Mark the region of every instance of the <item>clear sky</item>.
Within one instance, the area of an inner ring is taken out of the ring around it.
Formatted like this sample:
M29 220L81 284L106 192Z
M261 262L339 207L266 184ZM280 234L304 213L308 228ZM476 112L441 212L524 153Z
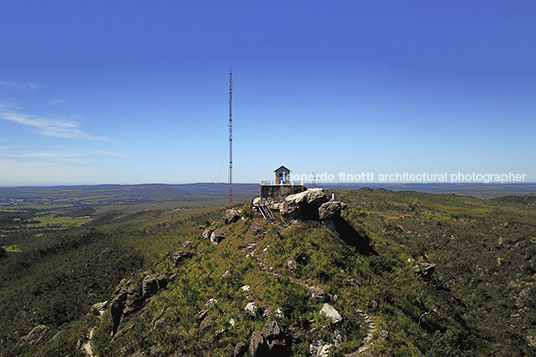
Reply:
M525 181L536 182L536 2L519 0L377 1L278 1L246 0L228 1L45 1L3 0L0 11L0 185L105 184L224 182L228 176L229 68L233 73L234 182L255 182L272 179L273 170L284 164L296 174L331 174L337 182L341 173L373 173L376 182L380 174L410 173L453 174L525 174Z

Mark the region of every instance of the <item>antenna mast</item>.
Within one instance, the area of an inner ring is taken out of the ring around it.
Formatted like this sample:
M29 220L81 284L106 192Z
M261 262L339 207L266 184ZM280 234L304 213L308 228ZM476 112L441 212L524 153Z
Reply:
M233 208L232 207L232 190L233 186L232 181L232 68L230 68L230 73L229 96L229 125L228 123L229 129L229 148L230 152L229 169L229 209Z

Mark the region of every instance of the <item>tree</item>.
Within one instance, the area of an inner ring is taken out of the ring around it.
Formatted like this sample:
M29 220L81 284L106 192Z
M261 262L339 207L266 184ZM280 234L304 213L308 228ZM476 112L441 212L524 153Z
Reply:
M431 347L425 357L463 357L463 354L458 346L457 339L454 333L450 330L448 330L444 333L438 330L434 334Z

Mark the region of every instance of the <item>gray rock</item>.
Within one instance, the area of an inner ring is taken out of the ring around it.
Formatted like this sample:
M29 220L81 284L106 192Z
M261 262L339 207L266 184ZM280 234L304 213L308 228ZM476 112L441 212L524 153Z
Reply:
M291 259L292 260L288 260L287 265L291 273L295 274L297 271L297 265L295 261Z
M316 340L309 345L309 349L312 357L328 357L330 354L332 346L331 344L324 344L320 341Z
M160 329L164 327L165 325L165 321L162 319L157 319L154 323L154 329Z
M222 241L225 237L225 235L224 231L220 229L217 229L213 231L210 237L210 240L212 244L216 245Z
M212 228L207 228L209 229L205 229L202 235L203 239L210 239L212 232L216 229Z
M264 228L262 224L258 222L254 222L250 227L249 230L253 235L257 235L261 234L264 230Z
M234 357L243 357L247 350L247 345L242 342L238 342L234 349L233 356Z
M333 324L334 324L338 323L342 321L342 317L336 309L328 303L324 303L323 307L322 308L319 313L320 315L330 319Z
M313 188L296 194L290 195L285 198L285 201L289 203L304 204L302 203L310 204L314 204L318 207L323 203L327 201L327 197L323 189L324 188Z
M251 357L272 357L270 356L286 357L290 356L291 352L288 338L275 320L266 324L261 331L254 331L250 338L249 353Z
M413 266L412 270L415 275L421 277L426 280L430 279L435 271L435 266L437 265L426 262L421 265L417 265Z
M419 265L416 265L412 267L412 269L413 273L417 276L422 276L422 273L421 269Z
M329 300L329 296L321 286L314 286L309 289L308 293L309 299L315 299L319 302L324 303L328 301Z
M18 341L16 347L20 347L24 345L33 345L39 343L47 332L49 331L49 328L45 325L39 325L35 327L25 336Z
M324 203L319 207L318 211L319 219L322 220L331 220L335 217L339 217L341 212L342 207L340 201L330 201Z
M107 305L108 305L108 301L104 301L104 302L97 303L91 306L90 313L92 313L99 316L103 316L106 311Z
M229 224L236 222L240 219L240 215L237 210L232 209L228 209L224 218L224 224L228 225Z
M113 296L110 311L112 319L112 335L116 334L121 319L143 308L145 300L138 286L130 280L123 285L123 282L120 283Z
M244 309L246 313L247 313L252 316L255 316L258 308L255 302L251 302L247 304Z
M343 338L342 332L338 329L336 327L333 332L333 343L336 348L340 348L342 346Z
M389 334L388 331L382 329L380 332L379 337L380 339L385 340L387 339Z
M173 258L174 262L171 268L173 269L179 266L182 261L192 256L193 254L189 252L182 251L178 251L173 254Z
M183 248L190 248L192 246L194 242L190 240L186 241L184 241L183 244Z
M217 299L213 298L210 298L205 304L204 306L206 307L216 304L218 302Z
M211 316L209 315L202 320L202 321L199 326L199 330L202 335L203 335L213 326L214 322Z
M347 279L347 284L351 286L358 287L360 287L362 285L358 280L351 278L349 279Z
M195 316L194 314L194 319L199 320L203 320L206 316L208 312L208 308L207 310L202 310L197 313L196 314Z
M263 327L262 331L262 335L264 338L269 350L271 351L277 346L286 346L286 339L280 327L276 321L273 321L268 323Z
M226 330L222 328L223 329L220 329L216 331L215 331L214 335L217 340L220 340L223 336L225 334Z
M422 266L425 278L430 278L433 274L435 271L436 265L434 264L429 263L425 262Z
M150 298L157 293L159 289L158 285L158 281L156 277L154 275L150 274L145 277L142 282L142 292L143 298L148 299Z
M303 192L287 196L284 203L283 207L280 211L285 217L291 220L302 218L306 220L318 220L318 209L324 202L328 201L328 199L322 188L312 188L314 189L309 189Z
M252 334L250 338L249 345L249 353L251 357L258 357L263 356L267 354L267 348L265 344L264 343L264 337L263 337L261 332L257 330L252 333Z

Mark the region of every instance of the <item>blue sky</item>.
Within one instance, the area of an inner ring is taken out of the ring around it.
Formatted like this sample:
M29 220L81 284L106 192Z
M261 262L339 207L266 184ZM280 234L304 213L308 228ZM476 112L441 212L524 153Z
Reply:
M284 164L296 174L334 174L372 172L376 182L380 174L408 173L525 174L525 181L536 181L536 21L536 2L530 1L134 1L19 1L3 0L0 21L0 185L180 183L226 181L228 161L228 117L229 67L233 72L234 182L257 182L271 179L274 169Z

